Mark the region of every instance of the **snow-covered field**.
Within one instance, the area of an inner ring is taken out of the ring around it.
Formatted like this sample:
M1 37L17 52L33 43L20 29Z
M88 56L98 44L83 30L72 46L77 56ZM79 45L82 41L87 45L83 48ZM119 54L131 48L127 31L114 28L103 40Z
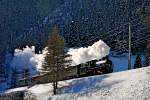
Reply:
M101 75L88 77L65 81L59 82L60 92L59 94L54 96L52 93L52 85L51 83L47 84L44 84L36 85L28 89L29 92L34 94L37 98L39 100L150 100L150 67L146 67L144 68L136 69L128 71L118 72L110 74Z
M89 77L75 80L70 83L71 84L69 87L65 88L62 94L51 97L51 99L58 100L150 100L150 67L146 67L148 68L135 69L135 70L121 72L110 74L109 74L98 76Z

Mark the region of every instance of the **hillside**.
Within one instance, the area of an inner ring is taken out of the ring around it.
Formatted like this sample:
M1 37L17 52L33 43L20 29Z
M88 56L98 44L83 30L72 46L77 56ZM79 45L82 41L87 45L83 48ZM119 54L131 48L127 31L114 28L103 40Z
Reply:
M146 68L137 69L128 71L113 73L114 74L109 74L97 76L88 77L65 81L59 82L60 92L58 95L53 96L52 93L52 88L51 83L47 84L44 84L36 85L32 87L27 90L28 92L27 94L30 94L30 97L35 97L39 100L48 100L48 98L52 100L149 100L150 96L150 67L146 67ZM17 89L9 90L5 93L9 93L15 91L19 91L23 88L19 89L20 88ZM26 98L30 98L26 94Z
M104 33L122 26L119 30L123 30L123 26L126 29L123 33L121 32L120 34L125 34L128 26L124 26L124 25L129 19L133 20L134 19L139 19L137 11L140 9L144 2L143 0L106 0L104 1L96 0L89 1L81 0L30 0L26 1L22 0L18 1L14 0L13 1L9 0L1 0L0 3L1 14L0 17L3 20L0 20L0 46L1 48L0 53L6 49L12 50L17 47L22 47L28 45L36 45L37 51L44 47L48 35L51 29L55 25L59 25L61 34L65 37L67 46L71 47L75 47L86 46L87 44L91 44L98 40L94 38L103 38L109 35ZM137 25L134 30L142 28L142 24L138 24L142 21L137 20L131 24ZM114 31L108 34L114 34L120 31ZM111 39L111 37L107 37L104 41ZM91 43L86 41L94 39ZM141 32L139 31L134 33L137 34Z
M149 68L145 68L128 71L110 74L105 74L107 75L89 77L75 80L72 81L68 87L64 88L64 91L59 95L50 97L53 99L60 100L100 100L148 100L150 96L150 76L149 78L150 72L150 68L148 67Z
M150 94L149 96L150 90L150 79L149 75L150 71L150 68L144 68L140 69L134 70L124 72L111 74L100 76L92 77L81 79L74 81L70 87L65 89L63 94L56 96L54 96L55 99L60 100L68 100L72 99L85 100L149 100Z
M53 12L62 2L62 0L25 0L27 1L21 0L0 0L0 19L1 17L0 24L0 48L4 48L0 50L0 53L5 49L9 47L9 51L10 50L13 48L25 45L34 45L34 39L37 37L32 38L32 40L28 40L20 41L20 43L17 42L19 42L18 39L21 35L26 34L30 28L37 26L45 17L47 15ZM38 33L39 32L35 33L38 34Z

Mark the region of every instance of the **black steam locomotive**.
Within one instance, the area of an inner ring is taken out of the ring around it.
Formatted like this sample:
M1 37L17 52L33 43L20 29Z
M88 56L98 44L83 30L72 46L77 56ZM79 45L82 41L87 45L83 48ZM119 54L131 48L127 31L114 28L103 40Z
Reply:
M85 63L80 64L76 66L71 66L68 68L69 72L65 73L64 74L64 78L59 80L60 81L62 80L66 80L76 78L85 77L89 76L98 75L105 74L113 72L113 66L112 61L108 58L110 57L104 57L103 59L99 60L92 60ZM19 86L23 86L28 85L25 83L29 83L27 82L32 80L32 83L43 83L43 80L48 80L46 79L50 78L48 74L44 74L46 75L38 75L34 77L33 77L30 79L26 79L20 80L19 84L21 85Z
M92 60L85 63L80 64L76 66L72 66L72 72L71 70L70 74L66 75L70 78L76 77L80 77L91 76L96 75L105 74L113 72L113 64L111 60L110 60L108 56L106 57L105 57L100 60Z

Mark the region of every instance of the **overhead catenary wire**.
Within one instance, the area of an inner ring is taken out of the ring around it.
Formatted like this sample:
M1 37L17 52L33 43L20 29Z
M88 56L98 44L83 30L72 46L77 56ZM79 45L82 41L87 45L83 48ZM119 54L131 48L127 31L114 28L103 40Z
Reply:
M121 26L118 28L118 27L110 31L106 32L107 35L106 36L102 35L99 35L102 37L96 37L92 39L90 39L90 40L85 42L84 44L88 44L98 39L99 39L107 40L108 38L113 40L112 41L117 40L115 41L120 40L120 41L127 40L128 36L127 35L122 36L122 34L124 34L128 31L126 29L124 32L124 28L122 31L122 29L118 29L124 27L122 26ZM145 34L144 30L149 29L148 27L141 27L140 29L136 29L136 31L133 31L132 34L139 33L135 35L140 36L141 35L142 36L143 34L143 37L137 37L139 38L135 41L136 40L132 41L132 44L136 42L137 40L139 43L139 40L145 41L145 39L149 37L148 33L145 37L144 34L145 36L144 32ZM136 24L132 25L132 27L135 27L147 21L142 21L144 22L139 22ZM122 40L118 39L118 38L120 34L123 38L124 39ZM133 20L132 19L131 23L135 21L140 21L137 19ZM127 23L125 23L124 26L125 26L129 24ZM114 34L109 34L112 32ZM114 37L117 39L112 38ZM148 22L150 22L149 20ZM108 40L110 41L112 40ZM133 36L132 37L133 39Z

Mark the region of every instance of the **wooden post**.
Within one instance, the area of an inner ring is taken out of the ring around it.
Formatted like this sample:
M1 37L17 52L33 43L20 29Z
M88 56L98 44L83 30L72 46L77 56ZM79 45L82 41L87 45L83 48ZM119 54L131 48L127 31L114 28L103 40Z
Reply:
M128 70L132 69L131 68L131 23L129 23L129 47L128 60Z

